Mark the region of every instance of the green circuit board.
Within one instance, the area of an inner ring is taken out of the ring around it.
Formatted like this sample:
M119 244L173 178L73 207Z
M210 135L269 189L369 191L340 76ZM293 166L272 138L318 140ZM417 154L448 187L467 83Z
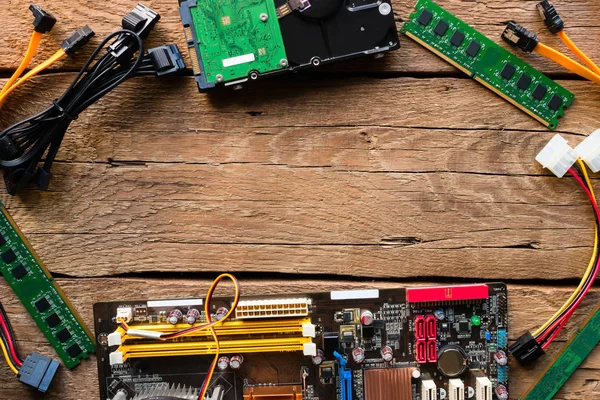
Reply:
M72 368L79 364L82 358L87 358L89 353L95 353L95 342L91 333L82 321L80 317L66 298L62 291L11 217L5 208L0 202L0 272L6 280L55 350L67 368Z
M225 82L248 77L253 70L260 74L286 68L287 60L284 44L278 20L274 0L204 0L196 3L195 7L190 7L190 11L199 49L202 56L202 62L205 76L208 83Z
M430 0L419 0L415 7L416 11L411 14L410 20L403 24L401 32L436 54L531 116L552 130L556 128L559 118L564 116L564 109L574 101L574 94L569 91L455 16Z
M554 361L530 389L519 399L524 400L550 400L559 390L600 341L600 307L598 307L577 331L560 352Z

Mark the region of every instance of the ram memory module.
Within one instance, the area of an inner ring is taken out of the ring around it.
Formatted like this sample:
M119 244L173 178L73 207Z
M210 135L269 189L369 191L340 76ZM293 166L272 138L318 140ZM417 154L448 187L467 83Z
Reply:
M434 53L531 116L552 130L556 128L559 117L564 116L564 111L574 100L575 95L539 71L449 12L430 0L419 0L409 20L402 25L401 32Z
M600 341L600 305L591 314L571 338L555 359L531 388L519 399L524 400L551 400L554 396L597 345Z
M0 202L0 272L6 280L55 350L67 368L72 368L79 364L80 360L95 352L95 342L93 336L40 259L13 220L4 206Z

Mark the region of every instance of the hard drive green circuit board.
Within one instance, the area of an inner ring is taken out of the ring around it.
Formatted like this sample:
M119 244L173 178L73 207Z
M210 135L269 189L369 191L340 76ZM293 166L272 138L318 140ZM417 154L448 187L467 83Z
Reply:
M246 77L253 71L260 73L269 72L287 67L287 59L274 1L270 0L204 0L189 8L194 31L199 38L198 44L204 69L205 79L210 83L224 82ZM192 34L185 32L188 40Z
M559 117L564 116L564 108L568 107L574 99L574 95L569 91L455 16L430 0L419 0L415 6L416 11L411 14L410 20L402 25L401 32L403 33L525 112L552 130L556 128Z

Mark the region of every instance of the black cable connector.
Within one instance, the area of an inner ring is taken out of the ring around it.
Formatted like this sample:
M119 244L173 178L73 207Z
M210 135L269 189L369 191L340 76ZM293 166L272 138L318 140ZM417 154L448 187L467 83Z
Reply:
M545 24L551 32L551 33L556 34L559 32L564 30L564 23L562 19L553 5L549 1L545 0L537 4L537 8L540 14L543 19Z
M138 3L134 9L123 17L122 24L123 29L136 33L140 38L145 39L149 34L160 19L160 15L150 8L140 3ZM133 56L138 49L137 41L130 36L123 35L108 48L109 53L122 65L125 65Z
M29 9L32 13L34 17L33 25L35 31L43 34L49 32L54 26L57 20L54 16L46 11L42 8L36 5L30 5Z
M91 38L95 36L95 32L87 25L81 28L76 30L71 36L63 40L61 46L67 55L71 55L78 51L89 42Z
M33 353L27 357L17 375L20 382L32 387L43 393L47 391L60 365L60 363L48 357L35 353Z
M520 364L525 365L532 363L545 354L545 353L541 346L532 335L528 330L526 333L519 337L515 343L509 346L509 350L511 354L515 357Z
M157 77L175 74L181 71L185 70L185 65L179 49L176 44L169 44L171 45L162 46L150 49L148 51L155 73Z
M502 38L508 43L526 52L532 52L539 43L539 40L536 34L519 25L514 22L509 22L506 28L502 34Z

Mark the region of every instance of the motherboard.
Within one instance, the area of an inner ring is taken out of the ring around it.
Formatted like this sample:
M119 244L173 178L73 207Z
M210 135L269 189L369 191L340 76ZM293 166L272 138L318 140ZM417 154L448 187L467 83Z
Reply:
M220 352L205 400L419 400L508 399L507 316L507 292L504 283L347 291L242 297L231 316L215 327ZM101 400L197 399L216 352L216 343L210 331L203 330L168 340L160 339L157 332L179 332L206 322L203 299L119 301L96 303L94 309ZM210 301L210 320L220 320L232 307L232 298L220 297ZM120 321L127 322L128 330L124 330Z

